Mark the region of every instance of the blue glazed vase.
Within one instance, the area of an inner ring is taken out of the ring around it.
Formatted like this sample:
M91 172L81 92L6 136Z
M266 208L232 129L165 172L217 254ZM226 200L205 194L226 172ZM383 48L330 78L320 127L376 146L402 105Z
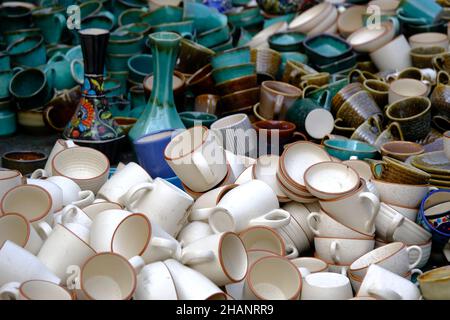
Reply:
M175 33L171 32L160 32L149 35L153 56L154 82L150 98L141 116L129 133L129 137L133 141L143 136L159 130L170 129L184 129L185 127L178 114L174 101L174 97L172 88L173 84L173 74L176 60L180 45L181 37Z

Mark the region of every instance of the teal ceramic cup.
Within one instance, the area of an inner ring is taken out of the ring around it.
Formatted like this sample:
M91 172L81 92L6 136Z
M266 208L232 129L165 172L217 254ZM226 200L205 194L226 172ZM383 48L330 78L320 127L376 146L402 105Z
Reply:
M218 69L214 69L212 75L214 80L216 84L219 84L231 80L239 78L256 74L256 68L255 64L251 63L246 63L248 64L243 64L220 68Z
M10 60L10 56L5 52L0 52L0 72L10 70L11 61Z
M125 31L135 33L146 35L148 35L151 31L151 27L149 24L145 23L134 23L130 24L124 25L116 29L117 32L121 31Z
M152 55L146 54L139 54L131 57L127 62L127 66L129 73L129 79L136 82L142 83L144 80L144 78L153 72L153 60Z
M217 10L200 3L184 1L184 20L193 20L196 29L198 33L202 33L223 26L227 24L227 17L223 14L222 14Z
M110 98L120 96L122 92L120 80L109 78L104 80L104 90L105 96Z
M30 28L31 24L32 24L31 9L24 5L19 2L15 2L16 5L4 6L0 9L0 29L3 32Z
M8 136L14 134L16 130L16 113L8 110L0 110L0 137Z
M44 71L36 68L29 68L16 73L11 80L9 87L9 91L14 98L19 108L23 110L27 110L44 106L46 104L50 101L53 96L53 80L50 73L48 78Z
M82 21L81 28L83 29L94 28L105 29L111 31L114 27L114 21L111 17L104 15L99 15L89 16Z
M230 29L228 25L224 25L217 28L213 29L210 30L197 35L197 42L202 45L209 48L215 46L224 42L228 40L230 36Z
M79 85L83 84L84 80L84 65L83 60L79 59L75 59L71 61L70 62L70 70L72 77L76 83L81 84Z
M219 118L215 115L203 112L187 111L185 112L178 113L183 123L186 127L187 128L191 128L191 127L200 125L205 126L209 128L211 124L217 120Z
M124 11L119 15L118 20L118 25L120 26L129 25L127 24L137 23L141 22L141 16L146 13L148 12L147 8L131 8Z
M119 32L115 32L110 35L109 43L107 49L108 53L117 54L134 54L142 51L143 47L143 34L134 33L126 31L121 31Z
M158 32L165 31L178 33L180 35L184 38L189 39L193 39L195 31L194 27L194 23L191 19L187 21L177 22L171 23L167 23L153 26L152 29L153 32Z
M443 12L443 8L438 4L434 1L414 0L402 0L397 10L397 15L402 22L410 23L415 24L432 24L441 18Z
M46 50L44 45L44 41L43 36L39 35L37 36L30 36L16 41L9 45L7 49L8 53L10 56L12 65L17 65L30 67L34 67L42 65L46 63Z
M70 45L60 44L56 44L58 45L52 45L46 46L47 57L50 58L54 55L58 53L60 53L64 55L72 48L74 47Z
M107 73L110 78L118 81L120 85L117 91L117 95L115 96L122 96L126 94L127 89L128 71L111 71Z
M9 45L16 41L24 38L30 36L35 36L40 35L40 29L38 28L32 28L28 29L22 29L10 31L4 33L4 39L6 44Z
M33 11L32 14L33 21L36 27L40 29L46 43L49 44L54 44L58 43L61 37L63 31L66 26L66 19L64 15L65 8L60 6L56 6L52 7L44 8Z
M215 56L211 57L211 66L215 69L241 64L246 64L251 62L251 52L249 47L243 47L239 48L223 51L216 54Z
M324 105L326 105L329 95L327 91L323 93L319 101L312 99L308 98L302 99L298 99L288 110L286 114L286 120L295 124L299 130L304 132L306 131L305 124L306 119L309 113L314 110L324 108Z
M132 54L116 54L108 53L106 56L106 62L107 70L112 71L127 71L128 69L128 60L134 55Z
M167 23L181 22L183 19L183 9L181 8L170 6L163 6L155 10L141 15L141 22L147 23L153 26L162 24Z
M269 47L280 52L299 51L303 49L303 42L306 37L304 34L296 32L285 32L281 33L277 33L271 36L268 40Z
M14 74L22 70L18 67L11 70L0 71L0 100L3 100L9 97L10 95L9 89L9 85Z
M218 52L231 49L233 48L233 39L231 35L230 38L226 41L213 47L208 48L212 50Z
M54 81L54 85L55 89L60 90L66 89L73 88L77 83L72 75L70 67L71 63L62 53L58 53L49 59L44 70L45 70L47 74L51 71Z

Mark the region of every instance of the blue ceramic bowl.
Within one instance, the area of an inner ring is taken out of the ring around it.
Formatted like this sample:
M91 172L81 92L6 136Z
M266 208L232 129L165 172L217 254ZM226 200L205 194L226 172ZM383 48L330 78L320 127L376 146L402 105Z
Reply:
M366 143L361 142L356 140L341 140L331 139L324 142L325 150L332 156L337 158L341 160L349 160L352 156L356 156L359 159L372 159L377 156L378 150L374 147Z

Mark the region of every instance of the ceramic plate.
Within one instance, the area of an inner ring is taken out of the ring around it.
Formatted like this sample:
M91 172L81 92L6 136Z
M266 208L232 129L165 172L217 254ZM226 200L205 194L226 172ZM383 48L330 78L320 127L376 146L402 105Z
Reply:
M412 165L424 171L441 175L450 175L450 161L445 155L444 151L433 152L427 153L413 157L411 161Z

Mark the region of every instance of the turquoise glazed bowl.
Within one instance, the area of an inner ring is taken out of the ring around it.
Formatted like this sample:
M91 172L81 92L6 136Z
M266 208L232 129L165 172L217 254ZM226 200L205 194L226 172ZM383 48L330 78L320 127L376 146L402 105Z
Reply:
M343 140L331 139L323 142L326 151L332 156L337 158L341 160L349 160L352 156L356 156L359 159L373 159L377 157L378 151L376 148L366 143L361 142L356 140Z
M8 110L2 110L4 111L0 111L0 137L7 136L14 134L16 130L16 113Z
M17 65L31 67L36 67L42 65L46 63L46 50L44 44L44 39L40 34L35 36L29 36L21 39L14 42L8 46L7 51L10 56L12 65Z
M228 40L230 36L230 29L228 25L225 25L205 32L197 35L197 41L199 44L209 48L216 46Z
M239 64L246 64L251 62L251 53L250 48L246 47L239 48L223 51L218 53L211 58L211 64L214 69L216 69Z
M217 120L218 118L216 115L203 112L188 111L179 113L180 117L186 128L190 128L194 126L199 125L205 126L209 128L211 124Z
M143 35L141 34L125 31L116 32L110 34L109 43L107 49L108 53L117 54L135 54L136 52L140 52L143 48Z
M145 23L134 23L130 24L124 25L116 29L116 31L126 31L139 34L148 35L149 34L151 30L151 26L149 24Z
M271 36L268 40L270 48L271 48L280 52L299 51L303 51L303 42L306 37L304 34L296 32L285 32L283 33L278 33Z
M40 35L40 29L38 28L30 28L28 29L22 29L5 32L4 33L3 35L4 39L3 39L7 45L9 45L14 42L29 36L33 36Z
M318 65L327 65L343 58L350 54L353 48L344 40L338 37L327 34L319 34L319 35L307 38L304 42L305 51L309 58L312 63Z
M153 60L152 55L144 54L138 54L133 56L128 60L127 65L129 72L129 79L136 82L142 83L144 80L144 78L153 72Z
M214 69L212 75L214 80L216 84L222 83L227 81L251 75L256 74L256 68L255 64L250 63L246 64L235 65L230 67L225 67L217 69Z
M155 10L141 15L141 22L147 23L152 26L166 23L181 22L183 19L183 9L181 8L170 6L163 6Z

